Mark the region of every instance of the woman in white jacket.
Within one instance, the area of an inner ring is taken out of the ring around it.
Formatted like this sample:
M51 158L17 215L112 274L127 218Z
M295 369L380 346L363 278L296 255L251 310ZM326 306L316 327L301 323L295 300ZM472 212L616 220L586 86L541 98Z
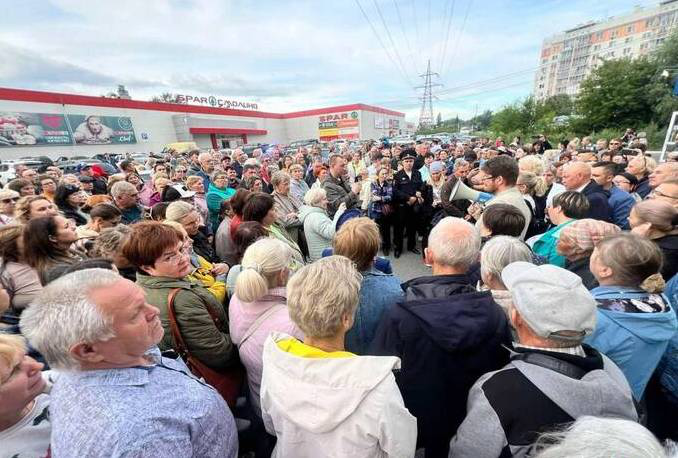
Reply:
M309 254L309 261L313 262L321 258L324 249L331 247L333 238L335 234L337 222L346 209L346 204L342 203L335 214L334 219L330 219L327 214L328 199L325 190L321 188L315 188L308 191L304 199L305 203L300 209L298 217L303 224L304 234L306 238Z
M284 334L274 333L269 336L264 347L261 404L264 423L268 432L277 436L277 444L272 456L301 458L324 456L357 458L378 457L413 457L416 445L416 420L405 407L392 371L400 367L400 359L395 357L358 356L344 350L344 335L352 327L358 302L361 277L350 260L342 256L329 256L302 268L288 282L288 305L291 319L304 333L303 342Z

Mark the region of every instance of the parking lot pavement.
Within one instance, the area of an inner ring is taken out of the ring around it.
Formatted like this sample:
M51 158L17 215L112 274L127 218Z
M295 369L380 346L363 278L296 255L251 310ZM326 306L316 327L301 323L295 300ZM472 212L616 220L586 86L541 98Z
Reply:
M418 255L407 251L404 251L399 259L396 259L393 255L393 250L388 258L392 265L394 274L398 276L403 282L420 276L431 275L431 268L424 266L422 255ZM380 253L380 257L384 255Z

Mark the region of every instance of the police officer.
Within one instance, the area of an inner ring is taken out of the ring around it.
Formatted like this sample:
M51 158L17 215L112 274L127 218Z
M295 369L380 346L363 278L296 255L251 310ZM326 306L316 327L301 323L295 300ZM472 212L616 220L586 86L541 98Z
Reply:
M403 244L403 235L405 228L407 233L407 247L409 251L418 254L422 253L416 248L417 232L417 211L425 201L422 195L424 188L424 184L420 172L414 169L414 163L417 155L414 149L409 148L402 151L401 158L403 169L396 173L394 177L393 190L393 197L396 208L395 221L395 238L394 242L395 250L395 257L399 258L402 252Z

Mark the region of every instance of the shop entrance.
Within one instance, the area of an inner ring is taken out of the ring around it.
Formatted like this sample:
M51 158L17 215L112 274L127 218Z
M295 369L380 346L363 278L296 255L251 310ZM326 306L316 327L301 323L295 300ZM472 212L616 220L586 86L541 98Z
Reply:
M244 135L230 135L216 134L216 141L218 149L231 149L239 147L245 144L245 140Z

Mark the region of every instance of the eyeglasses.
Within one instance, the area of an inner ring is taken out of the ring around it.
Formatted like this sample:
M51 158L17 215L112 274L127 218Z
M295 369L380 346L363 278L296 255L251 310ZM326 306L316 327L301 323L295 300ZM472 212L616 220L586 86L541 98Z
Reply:
M489 176L488 177L484 177L480 178L480 181L484 181L491 180L495 179L497 177Z
M14 198L3 199L1 202L5 204L7 204L11 202L16 202L21 198L16 197Z
M168 263L172 263L180 261L186 255L190 254L192 244L185 243L180 247L178 252L164 255L160 258L160 261Z

